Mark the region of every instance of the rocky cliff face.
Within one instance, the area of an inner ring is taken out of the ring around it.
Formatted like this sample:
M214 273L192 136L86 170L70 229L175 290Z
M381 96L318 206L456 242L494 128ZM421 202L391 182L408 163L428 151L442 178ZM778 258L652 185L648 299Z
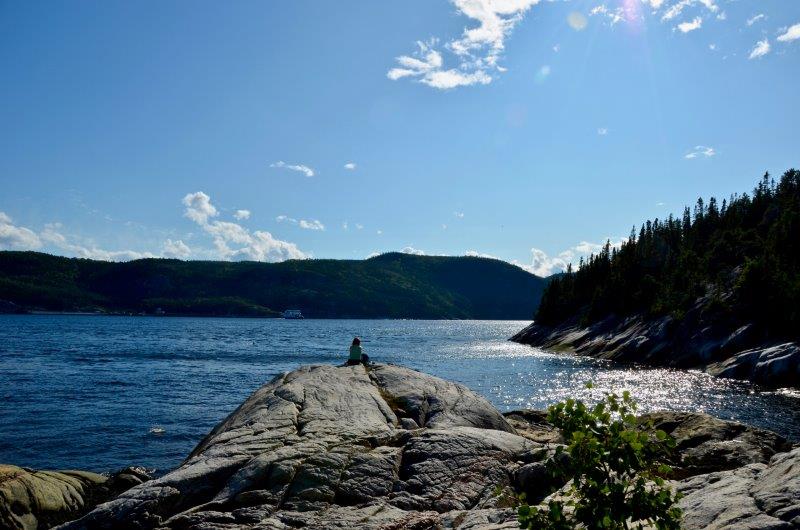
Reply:
M502 415L484 399L460 385L396 366L379 365L372 367L310 366L281 375L258 390L203 440L181 466L163 477L135 486L76 521L63 525L63 529L295 529L444 529L481 530L517 528L516 513L509 500L524 490L532 503L543 499L556 485L545 472L546 463L562 440L541 411L520 411ZM794 528L800 521L800 450L775 434L699 414L659 413L647 418L674 435L681 451L676 457L676 487L684 491L685 528Z
M699 303L679 321L670 316L653 319L636 316L626 318L610 317L589 326L582 326L573 320L554 327L533 323L512 337L512 341L554 350L625 362L634 362L660 366L702 369L715 376L747 380L770 387L800 386L800 344L792 342L774 343L761 336L749 325L735 327L704 310L705 303Z

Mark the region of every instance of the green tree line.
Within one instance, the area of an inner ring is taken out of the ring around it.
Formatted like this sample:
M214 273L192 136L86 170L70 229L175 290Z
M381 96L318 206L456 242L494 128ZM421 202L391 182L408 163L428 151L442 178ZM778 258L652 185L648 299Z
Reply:
M732 195L729 199L698 199L693 208L685 208L681 217L648 220L637 230L634 226L628 240L616 249L607 242L602 250L550 282L546 288L535 321L545 325L557 325L572 318L585 326L612 315L623 316L638 314L657 316L670 314L678 318L703 296L704 303L726 314L732 323L754 323L766 338L796 338L800 333L800 171L792 169L785 172L777 182L766 173L751 194Z

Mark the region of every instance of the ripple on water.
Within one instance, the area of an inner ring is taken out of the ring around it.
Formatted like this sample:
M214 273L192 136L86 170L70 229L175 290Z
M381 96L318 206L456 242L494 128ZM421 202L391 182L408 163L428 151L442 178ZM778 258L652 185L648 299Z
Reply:
M376 361L397 363L464 384L481 393L500 409L541 408L570 396L595 401L605 392L630 390L644 411L664 409L700 411L773 429L796 440L800 439L800 392L789 390L765 392L745 383L716 379L699 372L638 368L586 358L556 355L505 340L527 324L523 322L352 320L279 320L54 316L0 316L0 395L5 397L0 413L0 462L43 468L78 468L106 471L134 464L165 470L178 464L210 429L267 380L302 364L337 363L344 359L352 336L362 336L366 352ZM595 385L590 391L583 386L590 379Z

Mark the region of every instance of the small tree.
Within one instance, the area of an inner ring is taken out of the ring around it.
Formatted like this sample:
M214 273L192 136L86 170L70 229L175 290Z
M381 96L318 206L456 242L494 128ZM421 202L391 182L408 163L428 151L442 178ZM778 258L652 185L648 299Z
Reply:
M560 447L557 453L566 453L565 457L551 459L551 472L570 482L563 496L558 496L549 502L546 510L522 503L518 509L519 520L522 528L539 529L572 529L580 526L590 529L616 529L643 528L649 524L660 530L680 529L681 510L673 505L680 497L666 486L663 478L672 471L663 461L676 444L664 431L654 429L651 423L644 425L634 416L636 405L626 390L621 397L613 393L590 409L582 401L570 399L549 407L548 420L560 430L568 444L566 448Z

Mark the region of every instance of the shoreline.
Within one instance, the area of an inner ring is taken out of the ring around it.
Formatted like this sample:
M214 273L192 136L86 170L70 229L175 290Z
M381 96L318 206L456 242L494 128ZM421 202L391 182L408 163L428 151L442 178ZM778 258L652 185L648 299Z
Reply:
M514 342L543 348L555 352L648 366L701 371L717 377L747 381L771 389L785 388L800 389L800 343L792 341L769 341L759 340L750 325L740 326L732 331L706 326L699 328L686 320L676 322L670 317L647 319L640 316L621 318L612 316L591 325L582 326L573 320L554 326L544 326L533 322L508 339Z

